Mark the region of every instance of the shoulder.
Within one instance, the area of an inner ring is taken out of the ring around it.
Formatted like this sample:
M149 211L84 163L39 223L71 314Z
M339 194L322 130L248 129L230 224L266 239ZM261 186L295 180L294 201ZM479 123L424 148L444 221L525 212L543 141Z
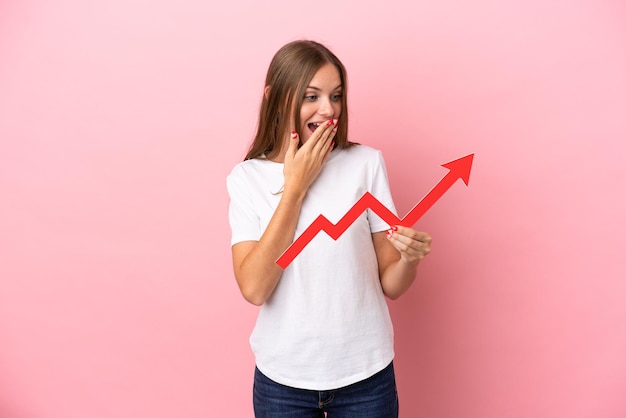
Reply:
M373 159L377 158L382 154L380 150L371 147L366 145L358 144L354 144L354 145L346 149L347 154L351 155L352 157L369 158Z
M250 183L250 180L254 177L255 173L258 169L256 160L246 160L235 165L231 171L227 176L226 180L228 189L239 189L243 187L247 187Z
M344 150L344 158L352 164L365 165L374 168L384 164L383 156L381 151L366 145L356 144Z
M276 173L282 173L283 165L264 159L258 158L256 159L251 159L241 162L234 166L227 178L230 179L246 178L261 175L270 175Z
M284 182L283 168L283 164L274 162L264 159L251 159L236 164L226 178L227 187L231 195L235 193L249 193L255 190L267 191L268 190L274 193L280 190Z
M257 160L253 159L249 159L251 160L246 160L235 165L228 176L231 177L235 176L240 176L244 175L251 170L254 170L256 165L257 165Z

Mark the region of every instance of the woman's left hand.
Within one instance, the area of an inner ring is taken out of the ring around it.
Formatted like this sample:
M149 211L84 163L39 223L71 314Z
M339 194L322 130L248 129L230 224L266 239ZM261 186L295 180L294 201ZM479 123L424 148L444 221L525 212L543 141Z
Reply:
M400 253L401 258L404 262L417 264L427 255L430 253L432 239L428 233L417 231L411 228L400 226L392 226L390 230L387 231L387 237L396 250Z

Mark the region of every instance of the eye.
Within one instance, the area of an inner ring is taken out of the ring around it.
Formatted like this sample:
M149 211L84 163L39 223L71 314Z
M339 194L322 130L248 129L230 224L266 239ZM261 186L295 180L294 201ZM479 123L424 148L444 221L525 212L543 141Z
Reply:
M335 101L336 102L341 100L342 96L341 94L331 95L331 100Z
M316 100L317 98L317 96L315 95L307 95L303 98L307 101L310 101L311 102Z

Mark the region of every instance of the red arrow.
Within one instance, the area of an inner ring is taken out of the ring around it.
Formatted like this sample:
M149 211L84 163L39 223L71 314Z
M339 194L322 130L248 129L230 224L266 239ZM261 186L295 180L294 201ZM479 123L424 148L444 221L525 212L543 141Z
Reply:
M311 224L291 245L279 258L276 262L284 270L291 262L318 233L323 230L336 241L358 217L361 213L369 208L390 225L398 225L410 227L416 223L453 184L460 178L468 186L474 153L466 156L442 165L450 171L433 187L433 188L404 218L400 219L372 195L367 191L344 216L335 225L322 215L318 216Z

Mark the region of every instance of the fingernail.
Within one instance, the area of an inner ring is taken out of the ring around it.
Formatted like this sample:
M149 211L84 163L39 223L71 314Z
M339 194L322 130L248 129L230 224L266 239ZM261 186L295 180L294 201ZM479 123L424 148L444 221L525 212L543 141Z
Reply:
M338 119L333 119L333 124L336 125L338 124Z
M328 120L326 124L328 126L329 126L333 124L333 120Z
M296 131L291 131L291 138L293 139L297 138L298 135Z
M394 225L395 226L391 226L391 230L396 231L398 230L398 227Z
M332 142L331 140L331 146L330 144L331 150L333 147L334 149L335 143L334 139Z
M388 239L391 239L393 233L391 229L386 231L386 235Z

